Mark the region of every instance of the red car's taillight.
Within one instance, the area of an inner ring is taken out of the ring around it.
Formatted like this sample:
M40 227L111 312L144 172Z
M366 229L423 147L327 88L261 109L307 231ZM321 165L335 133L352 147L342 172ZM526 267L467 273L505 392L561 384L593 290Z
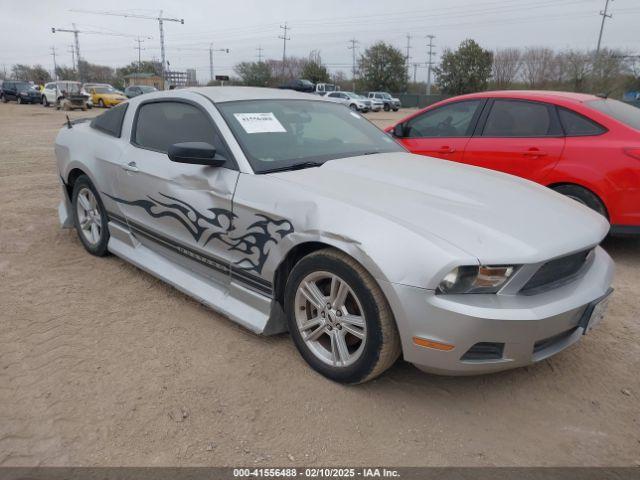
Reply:
M624 151L627 155L638 160L640 160L640 148L625 148Z

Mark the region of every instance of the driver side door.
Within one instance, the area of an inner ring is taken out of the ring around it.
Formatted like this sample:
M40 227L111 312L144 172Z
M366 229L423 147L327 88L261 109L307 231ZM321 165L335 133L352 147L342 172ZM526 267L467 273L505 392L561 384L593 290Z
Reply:
M411 153L455 161L462 161L466 145L472 135L485 99L474 99L449 103L423 112L406 121L403 126L403 136L398 139Z
M223 288L229 287L229 266L232 255L226 238L233 225L232 199L239 174L234 160L207 110L208 106L190 100L165 98L146 101L139 105L133 120L131 139L123 156L115 188L116 192L111 198L118 203L127 225L134 235L143 245L188 269L205 276ZM172 162L166 153L171 145L184 142L204 142L216 147L216 158L225 158L225 164L219 167Z

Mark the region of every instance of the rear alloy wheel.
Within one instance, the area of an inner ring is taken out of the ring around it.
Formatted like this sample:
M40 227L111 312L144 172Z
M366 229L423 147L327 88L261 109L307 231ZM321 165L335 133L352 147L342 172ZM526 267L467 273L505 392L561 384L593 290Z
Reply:
M78 235L83 245L87 251L93 255L99 256L103 256L107 254L107 246L109 238L108 221L104 207L93 185L87 176L83 175L75 181L73 192L72 201L75 227Z
M375 281L363 267L343 252L332 249L325 249L313 253L300 260L292 270L286 286L285 301L290 333L301 355L314 370L337 382L352 384L362 383L381 374L393 364L400 354L400 340L392 313L384 295Z
M22 98L23 97L18 96L17 101L18 104L23 104L24 102Z
M601 200L594 193L587 189L577 185L560 185L552 188L553 190L574 200L590 208L608 219L607 211Z
M357 111L358 109L356 104L350 104L350 106L349 106L351 110Z

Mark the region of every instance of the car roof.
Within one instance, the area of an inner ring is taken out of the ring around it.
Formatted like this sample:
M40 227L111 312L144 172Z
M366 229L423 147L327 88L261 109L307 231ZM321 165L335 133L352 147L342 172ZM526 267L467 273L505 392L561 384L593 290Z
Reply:
M216 103L220 103L243 100L261 100L284 99L305 99L309 100L318 99L318 96L310 93L297 92L292 90L254 87L247 87L226 86L222 87L189 87L180 91L190 91L201 94Z
M499 90L497 91L488 91L469 94L451 98L459 99L466 98L485 98L489 97L498 98L535 99L537 100L558 101L565 101L582 103L600 98L591 94L557 91L527 90Z

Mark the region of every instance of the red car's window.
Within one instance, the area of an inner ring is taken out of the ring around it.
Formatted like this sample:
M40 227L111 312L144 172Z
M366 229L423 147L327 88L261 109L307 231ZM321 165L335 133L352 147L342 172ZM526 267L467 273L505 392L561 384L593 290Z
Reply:
M472 135L470 131L473 126L472 122L475 114L483 100L479 99L477 100L462 101L449 104L427 111L420 115L409 120L405 127L405 137L412 138L455 137L463 137Z
M580 136L599 135L605 132L607 130L600 125L584 116L574 111L559 107L558 110L560 120L566 136Z
M621 122L635 129L640 130L640 108L612 99L601 99L587 102L588 106Z
M482 134L485 137L541 137L560 134L555 123L552 110L547 104L527 101L496 99L487 118Z

